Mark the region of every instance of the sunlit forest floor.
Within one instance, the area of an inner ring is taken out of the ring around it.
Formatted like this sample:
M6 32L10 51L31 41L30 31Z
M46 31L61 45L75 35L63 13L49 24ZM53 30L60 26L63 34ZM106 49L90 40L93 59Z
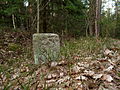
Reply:
M32 34L26 31L11 31L5 30L7 31L1 31L0 34L0 90L53 90L120 90L120 40L109 38L98 38L98 39L87 37L82 37L78 39L72 39L68 41L64 40L61 44L61 51L59 60L55 62L50 62L46 64L40 65L35 65L34 63L32 45Z

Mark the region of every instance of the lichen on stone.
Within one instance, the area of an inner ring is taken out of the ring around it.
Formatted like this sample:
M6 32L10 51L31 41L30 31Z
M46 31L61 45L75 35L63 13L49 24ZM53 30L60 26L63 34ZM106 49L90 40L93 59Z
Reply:
M33 37L33 44L34 56L35 62L36 64L40 62L47 63L45 62L52 61L56 61L59 55L60 49L60 43L59 36L57 34L49 33L43 33L39 34L34 34Z

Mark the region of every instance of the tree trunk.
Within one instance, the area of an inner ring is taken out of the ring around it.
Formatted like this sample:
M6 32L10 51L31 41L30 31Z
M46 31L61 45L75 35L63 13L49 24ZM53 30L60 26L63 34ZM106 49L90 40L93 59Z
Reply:
M96 0L89 0L90 4L89 9L89 23L88 21L89 25L89 32L90 36L94 36L95 28L95 6L96 2L95 4Z
M115 0L116 9L115 7L116 11L115 9L116 20L117 19L118 15L118 0Z
M115 15L116 21L116 26L115 33L116 31L115 35L116 37L120 37L120 8L119 4L120 6L120 1L119 0L115 0L116 8L115 13L116 17Z
M39 21L40 23L39 19L39 15L40 17L39 12L39 0L37 0L37 33L39 33L39 28L40 30L39 25Z
M15 17L13 13L12 15L13 26L15 30L16 28L15 21Z
M101 11L101 7L102 1L100 0L96 0L96 12L95 25L95 36L98 37L100 32L100 23Z
M88 21L89 25L89 32L90 36L94 36L98 37L99 36L100 28L100 22L101 12L101 8L102 0L89 0L90 4L89 9L89 23Z

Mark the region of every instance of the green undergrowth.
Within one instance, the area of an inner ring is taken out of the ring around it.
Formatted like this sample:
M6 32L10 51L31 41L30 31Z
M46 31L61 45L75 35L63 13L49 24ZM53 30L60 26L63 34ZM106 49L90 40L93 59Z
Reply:
M22 48L21 47L19 44L12 43L9 43L8 45L8 49L11 51L16 51Z
M101 53L101 51L107 48L111 48L114 47L112 48L116 47L120 47L119 44L115 43L118 41L120 41L115 39L109 38L98 38L100 39L92 38L87 38L83 37L81 38L76 40L66 41L65 41L63 46L61 48L61 55L66 56L64 57L68 58L72 55L77 55L75 54L82 56L87 56Z

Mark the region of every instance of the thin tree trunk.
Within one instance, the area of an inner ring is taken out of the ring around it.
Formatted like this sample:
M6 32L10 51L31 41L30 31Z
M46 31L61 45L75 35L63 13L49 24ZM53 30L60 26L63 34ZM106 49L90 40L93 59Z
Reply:
M90 4L89 9L89 32L90 36L93 36L95 32L95 12L96 12L95 8L96 2L95 4L96 0L89 0Z
M15 17L13 13L12 15L13 26L15 30L16 28L15 21Z
M100 32L100 23L101 11L101 2L102 4L101 0L96 0L96 12L95 25L95 36L98 37Z
M95 36L98 37L98 0L96 0L96 9L95 14L96 12L95 23Z
M98 0L98 37L100 35L101 27L101 12L102 0Z
M115 12L116 18L117 20L118 14L118 0L115 0L116 8L115 6L116 11Z
M116 8L115 12L116 24L115 30L114 33L116 34L113 34L117 37L119 37L120 33L119 29L120 27L119 19L120 19L119 15L120 17L119 12L119 8L120 10L119 6L120 2L119 4L119 0L115 0L115 6L116 6L115 10ZM115 33L116 32L118 33Z
M88 37L88 33L89 25L89 16L86 11L83 10L84 13L86 18L85 19L85 23L86 23L85 27L86 27L85 31L86 33L86 37Z
M86 37L88 37L88 30L89 24L86 24Z
M114 8L116 9L115 12L116 23L116 27L117 27L118 17L118 0L115 0L116 7Z
M39 0L37 0L37 33L39 33L39 28L40 30L39 25L40 27L39 22L40 24L39 18L40 14L39 16Z

